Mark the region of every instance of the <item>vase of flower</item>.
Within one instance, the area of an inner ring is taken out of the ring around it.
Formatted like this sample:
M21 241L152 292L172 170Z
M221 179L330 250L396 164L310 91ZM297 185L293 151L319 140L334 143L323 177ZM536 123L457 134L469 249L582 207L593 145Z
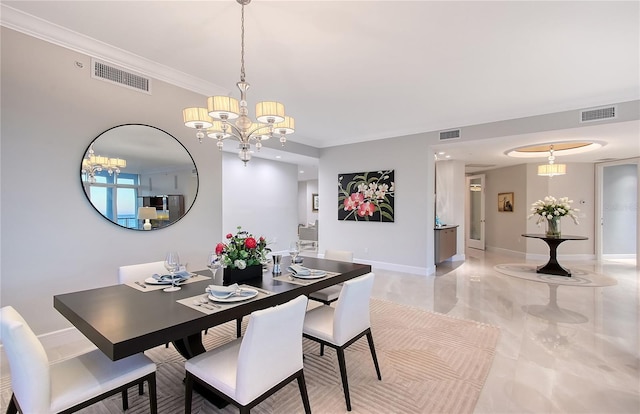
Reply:
M220 258L220 261L223 267L223 285L228 285L248 280L262 277L263 264L267 262L266 255L271 250L267 246L267 240L263 237L256 238L250 233L237 226L238 231L236 235L230 233L226 235L226 243L221 242L216 245L215 250L215 255Z
M551 196L547 196L543 200L539 200L532 204L531 213L528 218L537 217L536 225L541 226L544 221L546 228L546 237L561 237L561 218L565 216L569 216L577 226L578 222L576 213L580 210L570 206L573 201L565 197L557 199Z
M552 218L548 218L546 221L546 236L549 237L560 237L561 235L561 217L557 216Z

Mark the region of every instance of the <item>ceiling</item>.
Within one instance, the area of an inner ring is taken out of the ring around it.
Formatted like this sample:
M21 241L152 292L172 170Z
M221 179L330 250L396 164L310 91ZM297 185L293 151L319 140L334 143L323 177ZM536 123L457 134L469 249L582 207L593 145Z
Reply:
M284 1L254 0L245 9L246 51L246 78L252 86L248 94L250 104L266 99L284 101L288 113L296 118L296 133L287 139L318 148L579 109L640 99L640 3L636 1L504 2L460 1ZM152 77L182 79L181 86L206 94L229 94L239 97L235 84L239 79L240 53L240 5L234 0L216 1L62 1L2 1L2 24L96 56L97 52L122 58L119 63L146 73L153 67ZM482 144L463 142L442 144L438 148L454 159L468 163L501 166L523 163L504 154L517 146L571 139L593 139L606 143L602 150L573 156L565 161L580 162L640 156L639 125L636 121L482 140ZM288 161L318 169L313 156ZM52 23L29 23L23 12ZM193 102L194 106L204 106L206 102Z

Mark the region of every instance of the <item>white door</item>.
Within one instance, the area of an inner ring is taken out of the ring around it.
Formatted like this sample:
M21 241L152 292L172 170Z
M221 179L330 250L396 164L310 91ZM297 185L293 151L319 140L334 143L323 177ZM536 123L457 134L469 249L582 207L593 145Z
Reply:
M478 174L480 175L469 176L466 178L467 184L467 199L466 208L467 212L466 227L467 231L466 238L466 243L467 247L481 250L485 250L485 174Z
M596 225L596 254L598 259L637 259L637 253L640 249L638 245L638 233L640 226L638 219L638 208L640 176L640 160L635 159L596 164L596 185L597 191L596 214L600 221Z

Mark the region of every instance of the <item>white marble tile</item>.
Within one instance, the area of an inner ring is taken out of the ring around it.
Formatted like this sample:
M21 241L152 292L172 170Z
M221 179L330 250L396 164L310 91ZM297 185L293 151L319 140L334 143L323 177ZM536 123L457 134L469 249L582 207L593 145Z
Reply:
M437 268L436 276L420 276L375 269L376 277L373 296L450 315L492 324L501 328L501 335L494 362L476 408L475 413L640 413L640 274L633 261L589 261L569 262L565 265L607 275L616 279L618 285L600 288L561 286L558 290L558 306L583 316L586 321L579 323L565 323L546 320L529 314L527 310L530 305L546 305L549 301L549 288L546 284L519 279L496 272L492 266L503 263L526 263L522 259L469 249L465 262L445 263Z

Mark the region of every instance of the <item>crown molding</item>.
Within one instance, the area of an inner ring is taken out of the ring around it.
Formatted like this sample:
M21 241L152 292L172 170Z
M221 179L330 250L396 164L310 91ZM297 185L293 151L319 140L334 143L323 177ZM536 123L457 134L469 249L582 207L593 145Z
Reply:
M213 95L228 95L230 91L220 86L131 53L37 17L0 3L0 25L59 46L93 57L97 58L121 67L206 96Z

